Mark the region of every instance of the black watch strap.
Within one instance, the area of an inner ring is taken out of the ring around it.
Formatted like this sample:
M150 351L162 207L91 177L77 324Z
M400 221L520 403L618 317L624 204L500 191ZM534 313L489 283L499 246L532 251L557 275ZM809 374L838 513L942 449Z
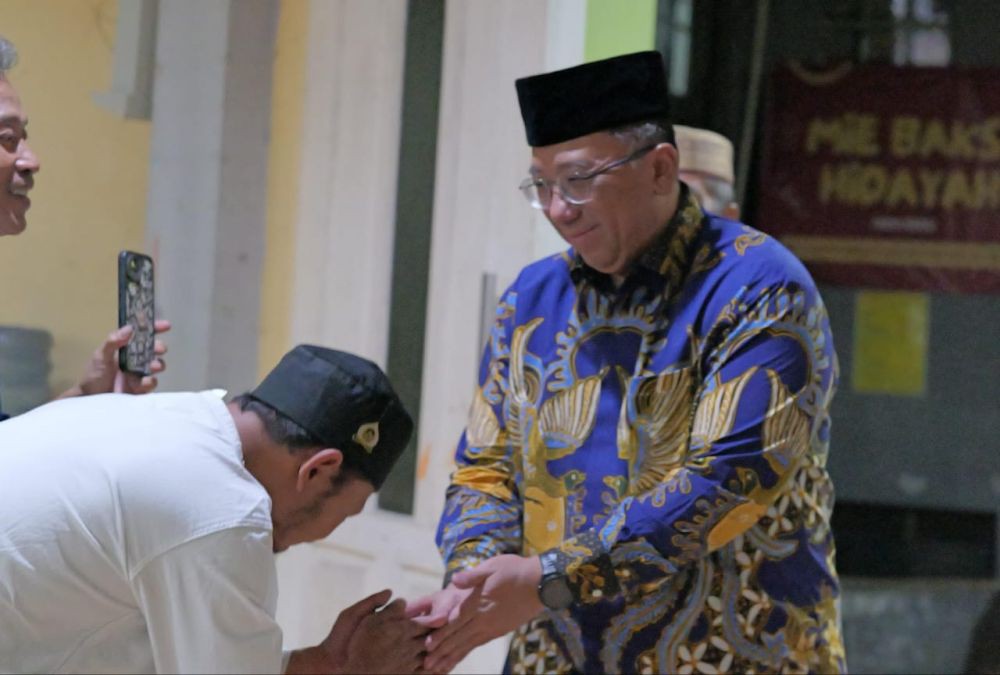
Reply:
M539 599L548 608L554 610L564 609L570 606L575 599L565 574L558 563L558 548L540 554L542 576L538 588Z

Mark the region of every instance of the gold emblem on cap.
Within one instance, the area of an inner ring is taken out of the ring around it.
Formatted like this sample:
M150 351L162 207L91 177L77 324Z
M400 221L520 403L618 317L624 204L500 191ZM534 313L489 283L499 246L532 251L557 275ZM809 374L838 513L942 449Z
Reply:
M379 441L379 436L378 421L361 425L353 436L353 440L363 447L368 453L372 452Z

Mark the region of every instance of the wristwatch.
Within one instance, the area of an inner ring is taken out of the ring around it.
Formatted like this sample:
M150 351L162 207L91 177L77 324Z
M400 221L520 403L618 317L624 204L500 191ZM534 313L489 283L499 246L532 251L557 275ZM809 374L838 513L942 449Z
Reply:
M558 610L567 608L574 602L574 597L565 574L559 570L556 561L557 551L553 550L540 554L540 558L542 570L542 575L538 587L538 596L542 603L549 609Z

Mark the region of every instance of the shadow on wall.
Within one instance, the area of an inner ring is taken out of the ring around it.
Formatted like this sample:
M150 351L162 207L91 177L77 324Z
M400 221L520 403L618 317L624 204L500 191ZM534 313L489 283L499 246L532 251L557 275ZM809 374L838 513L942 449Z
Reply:
M1000 667L1000 586L994 581L919 579L903 580L843 578L842 614L845 646L849 668L854 673L999 673ZM994 602L984 614L992 593Z
M1000 673L1000 589L993 596L991 603L982 614L975 627L972 634L966 659L964 672L974 675L980 675Z

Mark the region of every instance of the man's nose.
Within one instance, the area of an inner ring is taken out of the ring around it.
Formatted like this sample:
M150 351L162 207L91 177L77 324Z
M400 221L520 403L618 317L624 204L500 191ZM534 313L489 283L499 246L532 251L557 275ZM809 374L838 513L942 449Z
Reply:
M580 207L565 200L565 199L559 190L553 190L548 206L545 211L550 222L557 223L569 223L576 219L580 213Z
M26 171L33 174L40 170L40 163L37 156L25 140L20 145L17 159L15 164L17 171Z

